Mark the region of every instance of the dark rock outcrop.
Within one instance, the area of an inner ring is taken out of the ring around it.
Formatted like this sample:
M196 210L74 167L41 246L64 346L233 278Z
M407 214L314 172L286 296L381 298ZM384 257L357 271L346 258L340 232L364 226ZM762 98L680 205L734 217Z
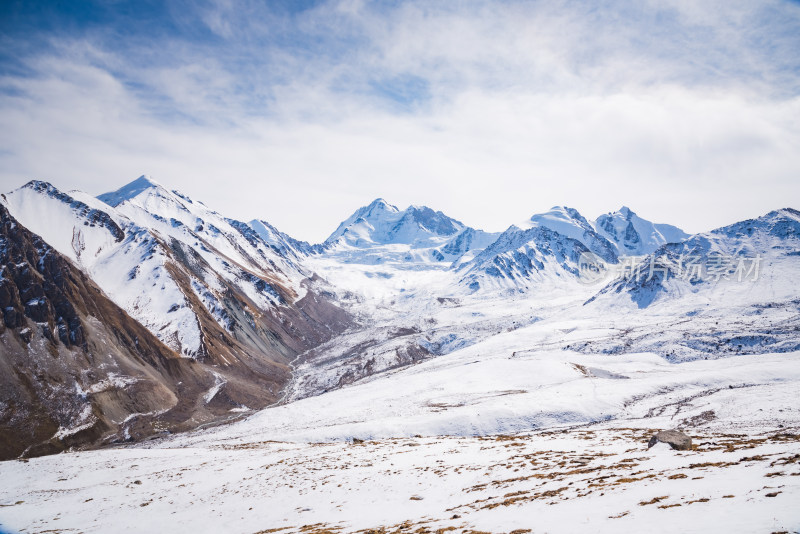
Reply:
M692 450L692 442L691 437L677 430L666 430L658 432L651 437L648 443L648 449L660 442L669 444L673 450Z

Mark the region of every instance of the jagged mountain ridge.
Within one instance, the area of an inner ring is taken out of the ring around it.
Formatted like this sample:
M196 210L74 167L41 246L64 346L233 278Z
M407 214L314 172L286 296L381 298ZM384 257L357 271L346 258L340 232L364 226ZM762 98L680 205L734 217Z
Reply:
M496 239L499 234L486 232L468 227L459 221L429 207L412 205L403 211L379 197L369 204L358 209L340 224L334 232L321 244L306 249L313 253L325 255L335 255L344 261L355 263L380 263L390 259L400 263L417 264L458 261L469 253L483 248Z
M470 261L457 266L462 276L459 282L474 291L485 288L526 291L547 280L556 281L564 275L575 277L579 275L582 255L592 255L607 264L616 264L621 257L648 253L672 240L681 241L689 235L671 225L654 224L639 217L628 208L599 217L595 222L590 222L575 209L564 206L556 206L547 212L534 215L524 222L511 226L498 239Z
M470 262L461 266L460 270L463 274L460 282L473 291L484 289L510 289L516 291L526 291L548 279L558 278L565 274L575 279L579 274L579 263L581 255L592 252L582 241L566 236L543 226L534 226L524 230L514 227L505 233ZM615 262L617 256L612 256Z
M251 230L257 233L262 240L274 248L285 257L291 258L297 261L301 261L304 256L317 252L321 249L321 245L312 245L304 241L297 240L285 233L280 231L267 221L255 219L249 222L248 225Z
M505 243L516 240L508 235L523 232L534 227L546 228L564 237L579 241L591 252L606 262L614 264L619 256L635 254L643 255L668 242L683 240L689 235L672 225L652 223L639 217L627 207L601 216L592 223L571 207L557 206L547 212L534 215L524 222L512 226L504 233L492 233L470 227L426 206L410 206L403 211L379 197L369 204L358 209L340 224L334 232L321 244L313 245L294 239L262 220L252 220L249 225L266 241L286 255L300 258L311 254L336 255L342 262L376 264L392 259L399 263L450 262L453 269L462 269L471 261L470 269L487 258L476 260L482 251L502 238ZM519 271L531 270L528 266Z
M411 206L405 210L401 210L379 198L367 206L358 209L335 230L323 244L329 247L341 243L356 247L364 247L373 244L406 244L420 246L428 244L431 238L452 236L466 228L462 223L443 214L426 207Z

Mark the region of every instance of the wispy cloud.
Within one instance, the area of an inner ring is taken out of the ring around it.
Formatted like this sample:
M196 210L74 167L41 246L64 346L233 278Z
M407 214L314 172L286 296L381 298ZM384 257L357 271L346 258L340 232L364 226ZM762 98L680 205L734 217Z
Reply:
M399 204L426 203L476 226L496 229L557 203L569 203L591 217L626 203L646 216L698 231L782 206L790 198L800 198L800 56L800 5L787 2L486 2L257 2L220 0L206 3L97 3L79 13L19 11L5 14L0 41L6 51L0 58L0 189L9 190L34 177L100 194L146 171L234 217L263 217L301 238L320 240L353 208L379 195Z

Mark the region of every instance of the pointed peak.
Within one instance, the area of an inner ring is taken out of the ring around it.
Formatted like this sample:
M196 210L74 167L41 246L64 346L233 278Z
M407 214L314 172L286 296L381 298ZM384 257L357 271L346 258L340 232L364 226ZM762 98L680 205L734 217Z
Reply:
M554 206L547 212L535 214L529 218L530 223L542 223L543 221L566 220L575 221L582 225L588 223L578 210L565 206ZM544 226L548 226L545 223Z
M117 190L99 195L97 198L109 205L115 207L127 200L135 197L147 190L151 188L159 188L163 187L148 175L141 175L141 176Z
M53 185L48 182L39 180L31 180L19 189L30 189L35 191L40 192L56 189Z
M151 175L143 174L129 184L127 185L138 184L144 185L146 184L150 186L159 186L160 184L153 179Z
M353 216L356 221L359 218L370 218L375 216L380 217L387 213L389 214L398 213L400 210L395 206L387 202L382 198L377 198L368 205L361 208L355 212Z
M577 217L582 218L580 214L576 209L569 207L565 205L556 205L551 208L546 212L539 214L534 215L533 217L550 214L561 214L568 217L573 218Z
M383 209L389 211L395 211L393 212L400 211L396 207L392 205L387 202L382 198L377 198L366 207L368 212L375 208Z

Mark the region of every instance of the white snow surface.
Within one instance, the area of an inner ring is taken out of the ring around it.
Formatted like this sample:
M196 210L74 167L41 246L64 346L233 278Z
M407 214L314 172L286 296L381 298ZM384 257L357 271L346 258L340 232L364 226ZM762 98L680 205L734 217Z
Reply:
M281 528L286 532L315 532L334 527L345 533L386 526L391 533L405 523L418 527L505 532L523 528L567 533L588 524L593 532L647 531L704 531L749 532L791 530L800 523L796 502L800 495L799 440L780 437L800 431L800 409L795 396L800 377L800 353L750 355L675 364L649 353L610 356L541 349L543 339L568 329L574 339L606 335L587 322L566 324L544 320L414 366L367 379L342 389L265 410L241 422L128 447L0 463L0 522L3 528L40 531L54 528L87 532L148 532L169 522L171 532L252 532ZM698 450L646 449L651 429L683 427L693 438Z

